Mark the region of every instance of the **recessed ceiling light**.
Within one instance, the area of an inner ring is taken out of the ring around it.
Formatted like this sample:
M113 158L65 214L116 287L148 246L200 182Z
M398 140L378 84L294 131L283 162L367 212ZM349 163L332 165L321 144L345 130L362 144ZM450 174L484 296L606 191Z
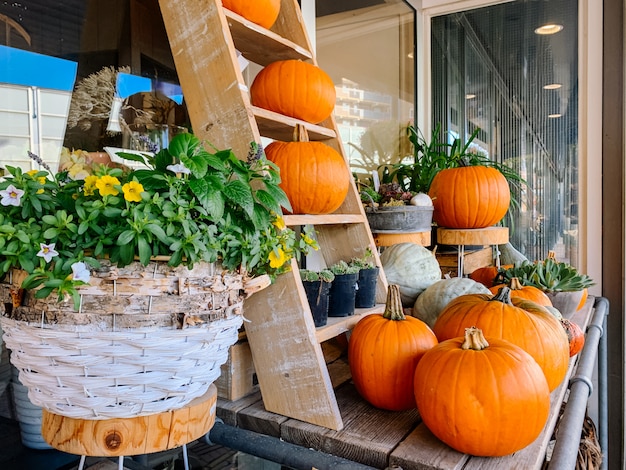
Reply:
M407 55L407 56L409 59L413 59L414 58L414 54L413 52L409 52Z
M468 93L470 94L466 94L466 99L472 99L476 98L476 94Z
M563 25L552 23L551 24L547 24L540 27L539 27L533 31L539 35L548 35L555 34L559 32L564 29Z
M556 113L552 114L550 114L549 113L548 118L557 118L562 117L562 114L560 113Z
M549 90L553 90L558 89L562 87L562 84L558 83L551 83L553 84L548 84L543 86L543 89Z

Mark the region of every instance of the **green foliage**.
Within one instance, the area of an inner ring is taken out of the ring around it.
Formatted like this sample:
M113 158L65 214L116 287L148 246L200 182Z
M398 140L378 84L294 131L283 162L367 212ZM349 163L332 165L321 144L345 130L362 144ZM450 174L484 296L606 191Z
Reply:
M364 253L361 257L353 257L349 264L360 269L371 269L375 267L375 263L373 251L368 246Z
M281 208L290 208L288 199L279 186L280 178L278 168L267 160L258 146L254 146L247 161L238 159L231 150L207 151L197 137L191 134L180 134L172 139L169 147L154 155L119 153L123 158L144 162L146 169L112 168L101 165L83 179L73 180L66 170L51 176L46 170L25 172L18 168L7 166L8 173L0 184L0 278L14 267L28 272L23 288L41 288L37 296L44 297L57 290L59 301L71 296L78 300L76 287L85 283L85 268L99 266L98 259L106 257L121 267L137 259L146 266L152 257L168 256L170 266L182 265L192 268L196 262L220 262L226 269L243 271L252 276L267 274L273 277L290 269L290 259L317 248L317 244L306 229L300 236L284 225Z
M336 263L330 266L329 270L330 269L335 275L350 274L358 273L360 269L358 266L354 266L343 260L341 260Z
M525 260L511 268L505 269L500 269L495 280L495 284L506 283L508 284L513 277L517 277L522 285L528 285L536 287L544 291L553 292L563 292L576 291L593 286L595 284L591 278L585 274L579 273L577 269L567 263L557 261L554 257L548 256L545 260L532 262Z
M300 269L300 276L303 281L315 282L320 280L326 282L331 282L335 279L335 274L329 269L323 269L319 271L304 269Z

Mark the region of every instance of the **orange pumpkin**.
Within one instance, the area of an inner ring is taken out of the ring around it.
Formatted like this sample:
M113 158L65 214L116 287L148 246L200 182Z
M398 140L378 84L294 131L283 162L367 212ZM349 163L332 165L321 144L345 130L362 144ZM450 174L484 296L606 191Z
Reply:
M437 344L437 339L429 327L419 319L404 315L398 286L393 284L388 287L387 305L383 314L373 314L363 317L353 329L349 341L348 356L351 373L355 386L362 397L375 407L393 411L400 411L416 408L413 385L415 368L423 354Z
M550 406L550 392L542 370L528 353L507 341L486 337L477 328L468 328L463 336L442 342L424 354L416 368L414 379L415 398L420 415L424 423L439 439L460 452L478 456L498 457L510 454L525 447L534 441L543 430L548 418Z
M295 142L290 143L275 141L269 144L265 150L267 158L278 166L280 170L281 181L280 186L286 194L292 206L292 214L325 214L333 212L341 206L348 192L351 177L344 158L335 150L326 144L319 142L309 142L305 128L298 124L294 133Z
M494 266L487 266L478 268L468 275L473 281L479 282L489 288L493 287L496 277L501 269L504 270L511 268L514 265L504 265L499 269Z
M584 346L585 342L585 337L584 333L578 324L574 323L567 319L564 318L560 320L562 325L566 332L568 338L569 344L569 351L570 357L574 356L580 352Z
M256 106L311 123L319 123L330 116L334 108L336 100L336 93L333 81L322 69L315 65L298 60L284 60L270 63L257 74L250 88L251 103Z
M222 0L222 6L236 13L254 23L269 29L275 23L280 11L281 0Z
M464 229L484 228L498 223L504 216L509 208L511 197L508 182L501 172L494 168L483 166L468 166L445 169L436 174L432 182L428 193L434 204L433 220L441 227Z
M532 301L543 306L552 306L552 302L545 292L538 288L537 287L528 285L524 286L517 277L512 277L508 287L512 290L510 293L511 297L516 297ZM489 289L493 294L497 294L501 288L505 286L505 284L502 284L493 286Z
M576 310L578 311L578 310L582 309L586 302L588 298L588 288L583 288L582 298L581 299L579 305L578 305Z
M542 306L533 302L519 298L511 298L509 287L505 287L495 296L480 294L463 295L451 301L441 313L432 329L440 342L463 335L466 327L475 326L483 330L485 336L507 340L519 346L531 355L537 362L546 376L550 390L554 390L563 380L567 372L569 364L569 346L566 333L557 319Z

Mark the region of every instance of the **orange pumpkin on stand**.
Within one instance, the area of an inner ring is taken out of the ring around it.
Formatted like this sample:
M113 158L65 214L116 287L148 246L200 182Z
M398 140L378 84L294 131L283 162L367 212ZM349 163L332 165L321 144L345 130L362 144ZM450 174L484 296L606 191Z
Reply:
M281 0L222 0L222 6L236 13L250 21L263 27L269 29L275 22L280 12Z

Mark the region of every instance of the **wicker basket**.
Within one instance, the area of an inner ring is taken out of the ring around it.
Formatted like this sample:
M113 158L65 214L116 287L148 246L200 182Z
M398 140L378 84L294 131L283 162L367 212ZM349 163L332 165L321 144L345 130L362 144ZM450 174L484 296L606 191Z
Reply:
M19 273L14 272L7 284L0 284L0 298L4 312L0 319L7 347L12 350L11 361L19 371L20 381L28 387L30 401L56 414L83 419L127 418L179 409L204 393L220 374L220 366L227 361L230 346L236 342L243 319L243 301L246 296L269 284L269 279L256 279L248 284L241 274L225 271L213 264L198 264L191 271L183 267L171 268L164 262L155 261L146 266L136 263L120 269L105 262L102 268L92 274L90 285L81 287L81 308L76 312L71 301L59 303L55 298L35 299L32 292L25 292L20 301L16 292L21 281Z

